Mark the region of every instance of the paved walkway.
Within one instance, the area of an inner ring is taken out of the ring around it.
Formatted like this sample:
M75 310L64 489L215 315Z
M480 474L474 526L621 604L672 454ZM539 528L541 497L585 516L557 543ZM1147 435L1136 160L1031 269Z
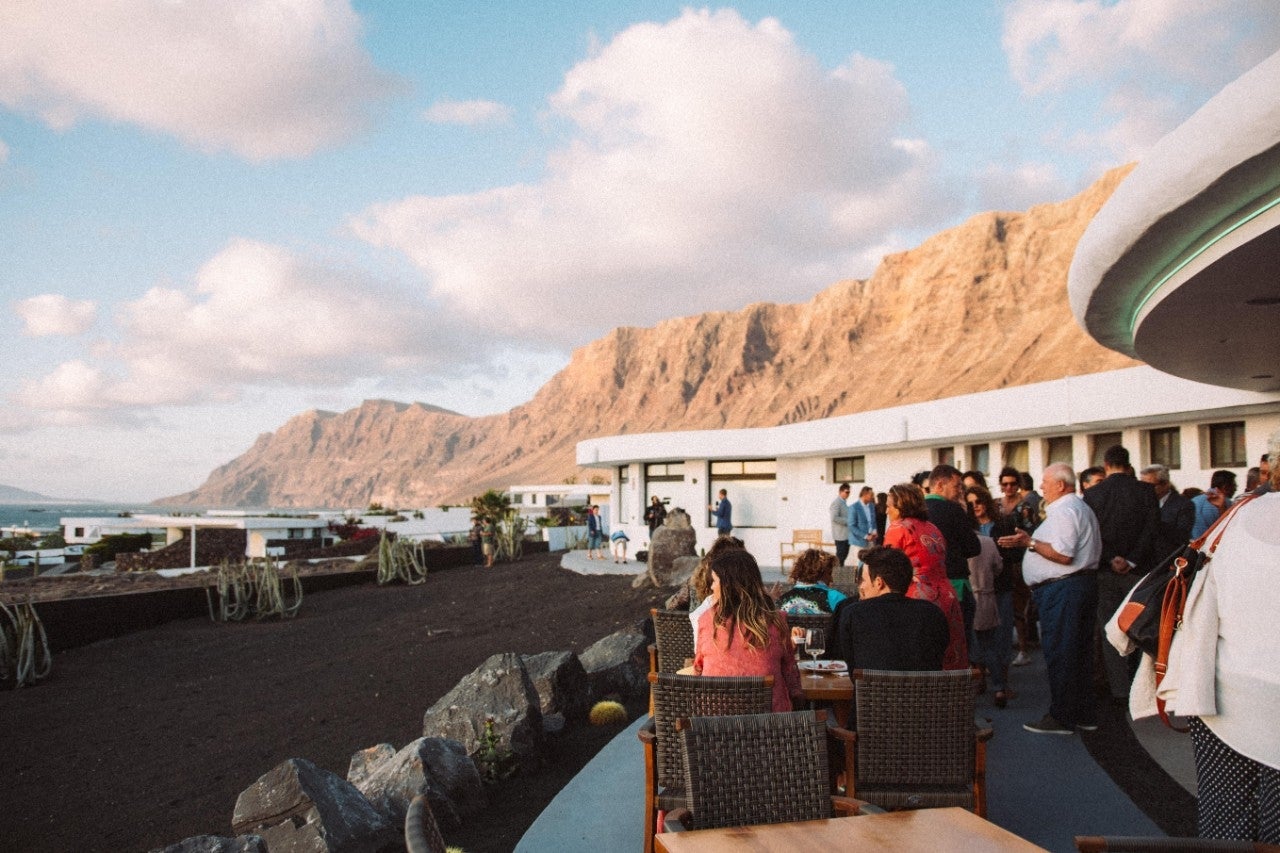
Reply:
M1163 835L1091 758L1078 737L1035 735L1022 729L1022 723L1041 717L1048 705L1048 692L1042 657L1037 652L1032 665L1014 668L1010 679L1019 696L1004 710L990 705L990 694L979 699L977 715L990 719L996 734L988 746L989 820L1051 851L1074 851L1073 835ZM642 849L642 792L644 781L643 756L636 734L642 719L618 734L557 796L521 839L516 851L638 851ZM1189 739L1145 723L1133 726L1144 746L1184 786L1190 769L1190 790L1194 790L1194 770L1190 763ZM638 573L641 565L632 563L626 568L611 561L586 561L584 552L569 552L562 566L588 573Z

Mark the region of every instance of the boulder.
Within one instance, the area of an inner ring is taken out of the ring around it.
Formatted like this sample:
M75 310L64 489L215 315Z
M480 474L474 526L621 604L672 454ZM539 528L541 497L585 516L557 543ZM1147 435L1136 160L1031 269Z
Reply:
M680 557L697 557L696 546L696 533L692 527L690 517L683 509L675 508L669 512L662 526L655 530L651 539L647 573L650 581L657 587L674 586L678 582L673 579L676 573L675 560Z
M359 751L351 756L346 779L360 789L362 784L378 767L397 754L394 746L388 743L384 743Z
M580 656L581 663L587 673L593 702L611 695L621 696L623 700L644 698L648 691L648 641L644 635L633 630L624 630L605 637L594 644Z
M243 835L236 837L231 837L212 835L202 835L188 838L163 848L156 848L150 853L269 853L265 840L259 835Z
M378 853L402 849L401 828L388 820L350 783L305 759L294 758L285 761L262 776L238 796L232 818L232 831L261 835L271 853Z
M503 653L492 656L459 683L423 715L423 736L451 738L461 743L474 760L483 746L486 720L492 719L495 732L504 748L511 751L517 764L523 769L535 769L540 764L543 733L539 698L519 654Z
M357 753L352 759L352 766L363 778L348 778L367 799L395 825L402 825L409 806L415 796L421 794L426 796L433 812L442 827L451 828L460 825L465 818L483 809L487 802L479 772L461 743L448 738L418 738L370 769L363 764L362 756L377 749L381 754L381 746Z
M569 651L560 651L523 656L522 660L539 698L540 711L544 717L558 713L564 720L579 720L585 718L591 703L590 689L586 672L577 655Z

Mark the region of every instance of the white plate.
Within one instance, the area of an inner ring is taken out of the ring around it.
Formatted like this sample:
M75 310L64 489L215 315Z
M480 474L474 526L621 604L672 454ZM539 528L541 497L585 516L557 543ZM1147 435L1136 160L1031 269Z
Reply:
M807 660L799 662L798 667L803 670L837 673L843 673L848 671L848 666L844 661L834 660Z

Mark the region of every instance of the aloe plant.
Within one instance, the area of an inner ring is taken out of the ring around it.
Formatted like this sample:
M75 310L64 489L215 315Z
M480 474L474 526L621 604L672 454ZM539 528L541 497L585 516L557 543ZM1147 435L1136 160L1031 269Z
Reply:
M259 619L271 616L286 618L296 615L301 606L303 590L296 568L291 569L293 592L292 601L286 594L284 581L274 561L270 557L260 562L232 563L225 561L219 566L217 580L218 605L215 610L212 591L205 589L212 621L241 621L251 615Z
M384 530L379 543L377 583L384 585L399 580L410 585L422 584L426 580L427 570L425 556L425 546L405 539L389 537Z

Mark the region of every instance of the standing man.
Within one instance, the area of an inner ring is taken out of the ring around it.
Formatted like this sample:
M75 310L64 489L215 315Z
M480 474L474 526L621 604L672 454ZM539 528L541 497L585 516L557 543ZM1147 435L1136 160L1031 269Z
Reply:
M1137 480L1131 472L1129 451L1121 445L1113 445L1104 452L1104 479L1096 485L1083 491L1083 499L1097 517L1102 546L1097 575L1098 601L1096 642L1100 644L1103 669L1113 702L1127 702L1130 687L1140 656L1121 657L1101 633L1102 628L1142 576L1151 569L1151 554L1159 526L1160 510L1152 485Z
M657 495L651 496L651 503L644 513L644 519L648 526L651 539L656 529L662 525L667 514L665 507Z
M833 541L836 547L836 556L839 567L844 565L850 550L848 519L849 507L847 501L850 494L850 485L846 483L841 483L838 488L838 495L829 508Z
M1232 503L1232 499L1237 490L1237 481L1234 472L1225 469L1215 471L1211 476L1210 487L1208 491L1191 499L1195 510L1195 519L1191 535L1193 539L1200 537Z
M1051 695L1050 711L1041 720L1024 724L1024 730L1035 733L1070 735L1077 729L1088 731L1096 730L1096 713L1092 691L1093 634L1097 608L1096 568L1101 554L1101 538L1096 517L1081 497L1075 494L1075 477L1070 465L1055 462L1044 470L1041 488L1047 516L1031 536L1024 531L1000 538L1000 547L1026 547L1022 568L1040 616L1042 642Z
M598 505L594 505L589 508L587 517L588 537L588 559L603 559L603 546L604 538L601 518L600 518Z
M965 626L966 639L971 636L975 610L975 599L969 581L969 558L978 556L982 548L966 510L963 495L963 479L960 471L952 465L940 464L929 473L931 492L925 496L925 504L929 519L943 535L946 545L945 562L947 576L960 603Z
M880 538L874 490L869 486L865 486L860 489L859 499L854 503L849 505L847 517L848 542L855 554L862 549L874 546Z
M1194 522L1194 509L1190 500L1173 489L1167 466L1155 464L1142 469L1140 477L1143 481L1152 485L1160 510L1160 520L1152 550L1152 564L1153 568L1178 548L1188 543Z
M720 489L719 494L719 499L716 504L708 505L708 510L713 513L717 530L719 536L729 536L732 530L732 506L725 489Z

